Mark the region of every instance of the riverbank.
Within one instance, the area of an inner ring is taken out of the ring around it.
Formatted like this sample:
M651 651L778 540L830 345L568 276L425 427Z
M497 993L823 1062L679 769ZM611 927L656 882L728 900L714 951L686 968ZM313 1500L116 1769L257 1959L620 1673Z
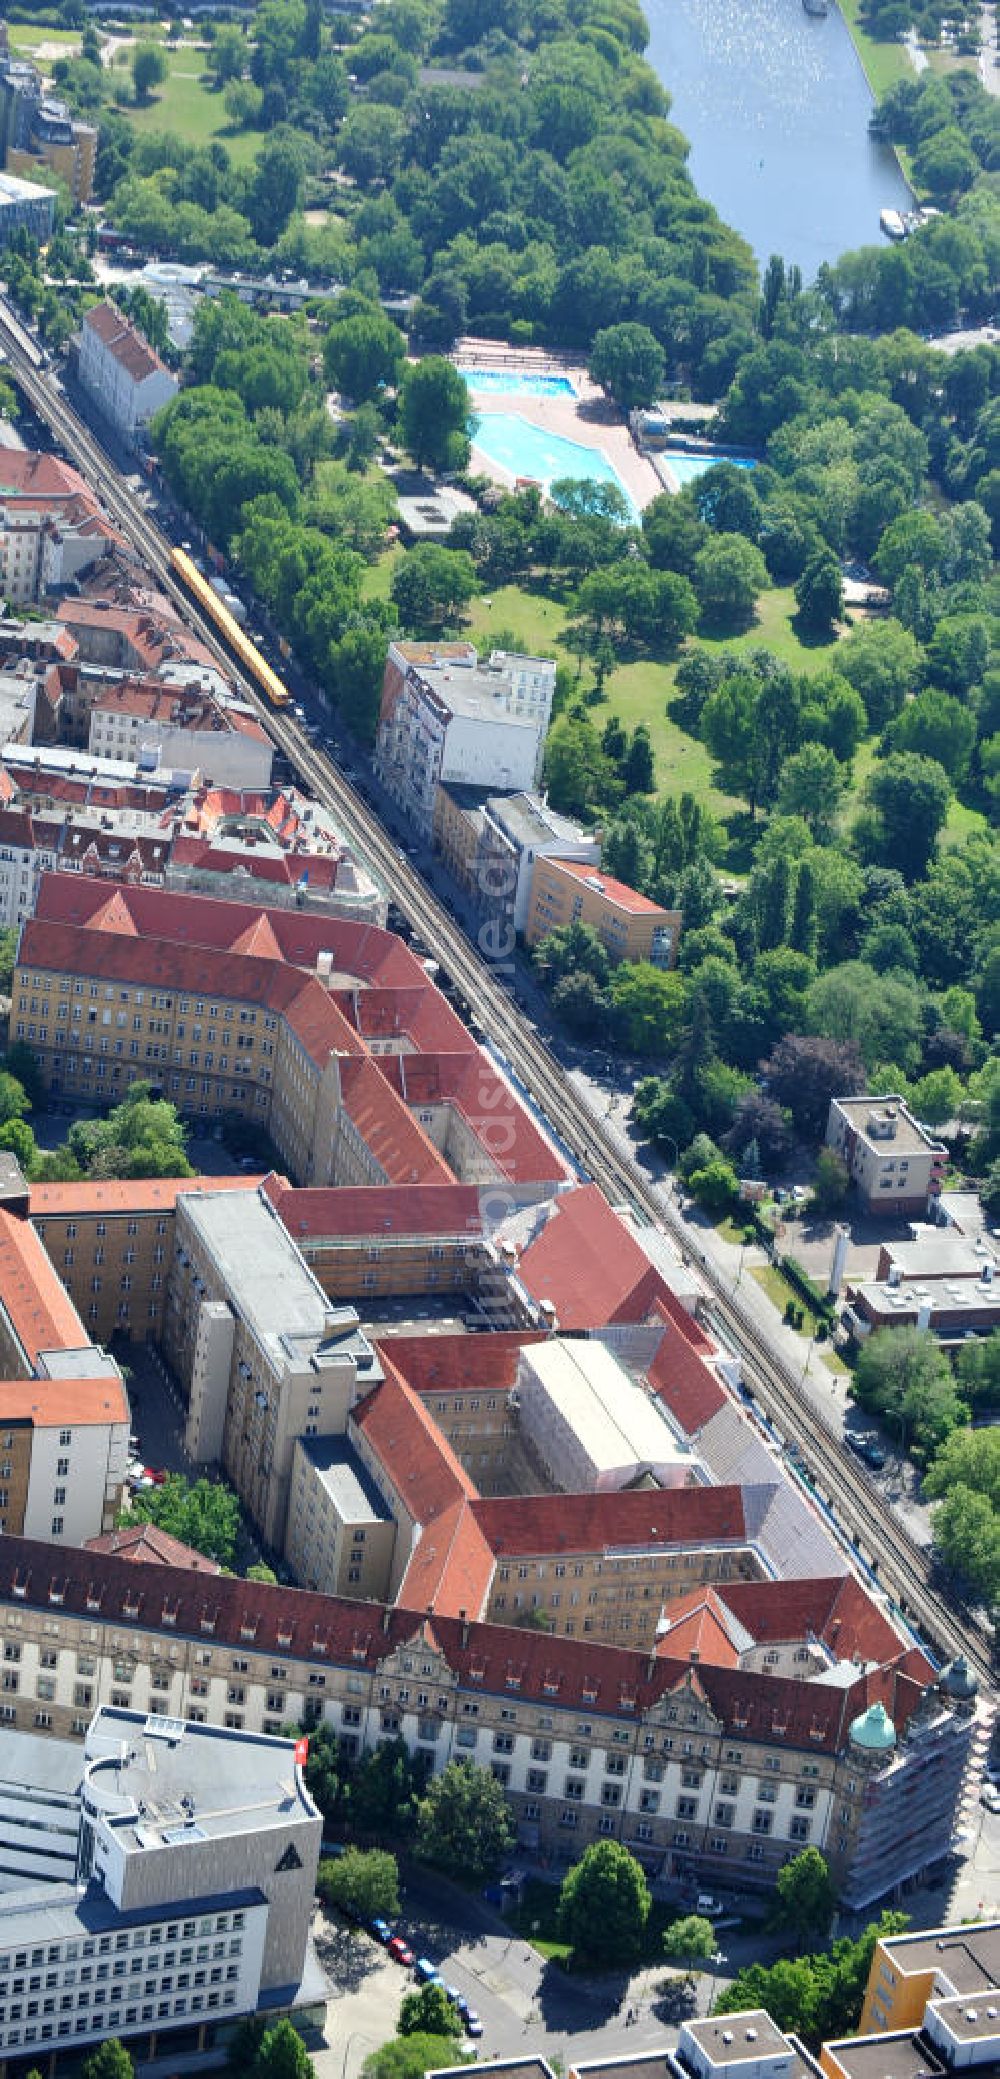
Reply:
M835 0L847 25L860 63L873 96L878 99L892 86L902 79L913 80L916 70L903 43L876 41L868 35L860 21L861 0Z

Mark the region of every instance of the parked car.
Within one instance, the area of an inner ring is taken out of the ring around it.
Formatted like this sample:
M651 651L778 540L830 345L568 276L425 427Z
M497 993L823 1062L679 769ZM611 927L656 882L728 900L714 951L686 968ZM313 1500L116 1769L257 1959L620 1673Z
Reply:
M981 1792L980 1803L992 1814L1000 1813L1000 1790L989 1784L985 1784Z
M442 1983L439 1972L435 1964L428 1957L421 1957L415 1961L415 1975L418 1982L422 1985Z
M483 2033L483 2025L480 2017L475 2009L468 2006L462 2018L466 2035L471 2038L480 2038Z
M713 1920L722 1917L726 1910L722 1902L709 1893L701 1893L697 1895L694 1910L695 1915Z
M405 1940L402 1936L394 1936L387 1942L387 1952L393 1959L406 1968L411 1968L415 1962L414 1954Z
M382 1946L388 1946L393 1939L389 1923L383 1917L375 1917L368 1922L368 1931Z

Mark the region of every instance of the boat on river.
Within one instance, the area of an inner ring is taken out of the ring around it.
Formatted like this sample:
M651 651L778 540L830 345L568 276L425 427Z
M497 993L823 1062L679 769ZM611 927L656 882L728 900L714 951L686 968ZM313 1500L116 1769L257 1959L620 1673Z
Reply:
M905 218L901 212L893 208L882 208L880 216L880 226L883 233L888 239L899 242L905 239L908 233L908 226Z
M829 11L828 0L803 0L803 7L806 14L815 17L826 17Z

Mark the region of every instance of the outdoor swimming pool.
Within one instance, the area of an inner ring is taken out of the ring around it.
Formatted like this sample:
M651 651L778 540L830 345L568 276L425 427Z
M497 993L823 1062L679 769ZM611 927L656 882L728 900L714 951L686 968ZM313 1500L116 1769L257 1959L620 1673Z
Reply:
M576 397L578 393L570 378L562 375L548 375L460 366L459 373L463 375L471 392L486 395L549 397Z
M753 469L756 465L753 460L720 451L705 454L666 450L661 452L661 460L668 465L680 486L693 482L713 466L726 461L741 469Z
M634 502L611 464L600 450L570 440L564 436L542 429L515 414L488 413L476 420L472 444L487 460L513 477L530 478L548 488L553 480L565 477L613 484L625 497L634 516L639 517Z

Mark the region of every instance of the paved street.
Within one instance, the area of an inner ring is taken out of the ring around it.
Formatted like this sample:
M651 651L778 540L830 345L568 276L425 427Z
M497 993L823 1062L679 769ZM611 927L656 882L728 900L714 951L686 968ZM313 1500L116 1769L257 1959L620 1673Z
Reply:
M666 1967L595 1983L573 1978L543 1960L525 1940L511 1935L499 1918L474 1899L419 1875L408 1884L398 1925L417 1954L431 1955L446 1982L468 1998L483 2020L484 2034L477 2046L480 2060L539 2052L567 2066L577 2060L652 2047L677 2031L665 1995L672 1978ZM309 2043L320 2079L356 2079L368 2054L394 2032L400 1999L415 1983L372 1939L320 1911L314 1925L318 1951L335 1989L329 2005L324 2044ZM705 2013L728 1972L705 1974L698 1980L697 2011ZM738 1935L739 1962L761 1952L762 1942ZM627 2006L635 2008L639 2019L626 2031L624 2017Z

